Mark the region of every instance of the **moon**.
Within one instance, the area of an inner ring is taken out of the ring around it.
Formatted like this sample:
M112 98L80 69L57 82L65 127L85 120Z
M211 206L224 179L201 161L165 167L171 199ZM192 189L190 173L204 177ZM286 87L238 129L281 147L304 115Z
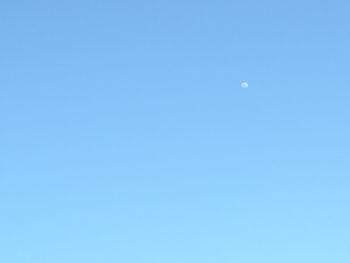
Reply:
M246 82L242 82L241 85L241 87L246 88L248 88L248 83Z

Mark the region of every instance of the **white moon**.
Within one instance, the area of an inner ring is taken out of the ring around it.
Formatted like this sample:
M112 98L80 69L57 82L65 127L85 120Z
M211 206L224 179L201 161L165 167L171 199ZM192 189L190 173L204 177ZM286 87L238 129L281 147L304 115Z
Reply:
M246 82L242 82L241 85L241 87L246 88L248 88L248 83Z

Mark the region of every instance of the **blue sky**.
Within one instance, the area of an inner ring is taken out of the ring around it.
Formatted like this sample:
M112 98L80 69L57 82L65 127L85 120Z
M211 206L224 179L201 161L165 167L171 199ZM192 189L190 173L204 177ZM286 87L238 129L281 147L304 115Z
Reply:
M349 91L350 32L349 1L223 1L106 1L23 1L13 0L0 3L0 128L0 261L10 263L75 263L79 262L168 263L212 262L229 263L350 262L350 229L349 195L350 120ZM240 88L241 81L249 82L249 89Z

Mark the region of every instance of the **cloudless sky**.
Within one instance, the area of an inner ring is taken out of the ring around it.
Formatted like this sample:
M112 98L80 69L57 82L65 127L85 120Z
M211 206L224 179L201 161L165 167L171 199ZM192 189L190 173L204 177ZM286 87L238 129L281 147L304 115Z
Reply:
M350 262L350 138L350 30L349 1L308 1L236 0L201 1L193 0L165 1L115 0L83 1L3 0L0 6L0 263L98 263L102 262L139 263L269 263ZM242 81L249 82L249 89L240 87Z

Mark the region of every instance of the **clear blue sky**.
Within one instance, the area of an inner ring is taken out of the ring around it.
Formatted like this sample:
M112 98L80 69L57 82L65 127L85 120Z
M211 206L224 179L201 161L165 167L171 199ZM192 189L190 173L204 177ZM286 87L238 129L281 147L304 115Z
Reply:
M30 1L8 0L0 3L0 263L98 263L102 262L141 263L269 263L350 262L350 163L350 72L350 1L246 1L184 1L124 1L100 0ZM249 89L240 88L241 81L249 82Z

